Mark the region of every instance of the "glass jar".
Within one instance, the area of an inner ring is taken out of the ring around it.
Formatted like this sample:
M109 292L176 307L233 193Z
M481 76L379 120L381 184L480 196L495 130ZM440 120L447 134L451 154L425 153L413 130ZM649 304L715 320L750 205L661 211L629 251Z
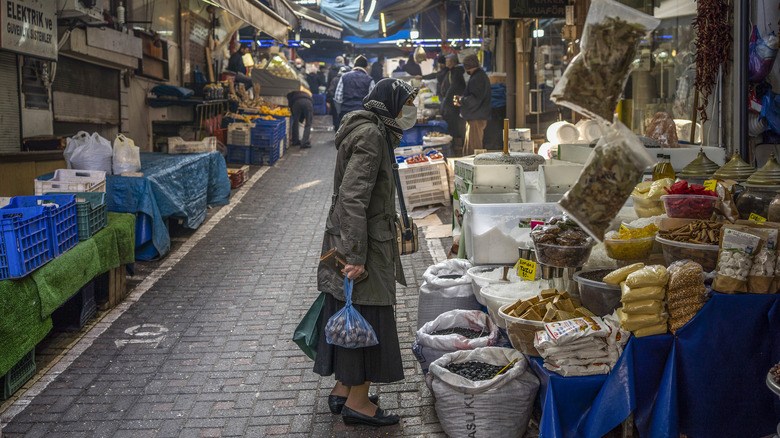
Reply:
M736 204L741 219L748 219L752 213L768 219L770 204L776 199L778 190L780 190L780 186L747 186L737 199Z
M776 195L770 203L768 213L767 220L774 222L780 222L780 191L778 191Z

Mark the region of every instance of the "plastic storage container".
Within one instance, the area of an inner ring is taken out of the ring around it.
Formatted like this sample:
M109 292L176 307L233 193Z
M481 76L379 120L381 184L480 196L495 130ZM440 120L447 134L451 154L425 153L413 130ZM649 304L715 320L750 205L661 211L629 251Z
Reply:
M48 242L52 259L57 257L74 246L78 243L78 229L75 197L70 194L57 195L49 194L38 196L20 196L14 197L6 208L29 208L43 206L46 217L46 228L48 235Z
M532 225L537 222L542 223L553 216L562 214L557 203L522 203L522 196L518 193L503 193L501 194L461 194L459 198L461 212L463 216L463 233L468 259L475 265L493 264L514 265L518 259L518 247L522 241L528 240Z
M227 145L244 146L249 146L251 143L252 126L246 123L233 123L228 126L227 135Z
M665 195L660 197L664 204L666 212L669 217L676 218L707 219L710 218L718 200L718 197L703 195Z
M35 355L35 348L34 348L22 357L3 377L3 400L7 400L31 378L35 375L36 370Z
M719 245L706 245L678 242L665 239L659 236L654 237L661 245L665 261L667 265L679 260L688 259L700 264L705 272L711 272L716 268L719 249Z
M621 287L618 285L614 285L587 279L581 276L582 273L591 271L583 271L574 274L573 278L578 284L581 304L597 316L604 316L610 314L617 308L622 306L620 301L621 297Z
M609 257L618 260L644 260L652 251L655 242L654 235L646 238L630 239L626 239L604 238L605 249Z
M90 281L78 291L52 314L53 325L55 329L66 331L79 331L96 315L96 304L94 286L94 281Z
M632 195L631 197L633 204L634 210L638 218L657 216L665 213L665 209L663 201L660 199L649 199Z
M53 192L46 195L71 195L75 196L78 230L79 241L87 240L97 232L105 227L107 223L107 214L106 197L105 192Z
M505 313L504 309L514 303L510 303L499 307L499 316L503 319L508 337L513 347L527 355L541 357L534 345L535 335L537 331L544 330L545 323L540 321L527 320L510 316Z
M40 195L50 192L105 192L105 185L106 175L105 171L65 169L57 169L51 179L47 180L35 179L35 194Z
M504 266L475 266L467 270L467 274L471 277L474 294L478 302L484 306L485 302L481 295L481 289L491 284L502 283L506 283L502 280L493 278L488 274L497 269L502 270ZM511 269L510 270L507 275L507 279L513 276L518 280L515 281L520 281L519 277L517 277L516 272ZM501 276L503 276L503 272L501 272Z
M449 181L447 176L446 165L443 161L437 161L413 165L399 164L398 172L401 183L406 208L410 210L416 207L427 206L433 204L442 204L446 206L450 206L450 200Z
M214 136L210 137L207 137L200 141L185 141L180 137L168 137L168 147L167 154L185 154L202 153L215 152L217 149L217 138Z
M481 294L490 315L494 322L502 328L506 328L505 324L499 313L499 308L506 305L511 304L520 299L528 299L539 294L540 290L538 282L529 282L507 283L502 282L502 284L491 284L481 289Z
M7 207L0 209L0 280L23 277L49 261L52 257L49 245L46 221L46 213L43 206L15 209Z

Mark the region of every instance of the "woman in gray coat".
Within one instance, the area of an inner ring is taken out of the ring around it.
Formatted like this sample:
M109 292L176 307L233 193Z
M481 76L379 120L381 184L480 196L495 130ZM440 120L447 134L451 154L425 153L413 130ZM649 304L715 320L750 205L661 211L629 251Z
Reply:
M334 189L323 242L323 254L335 246L345 255L347 264L341 274L321 263L318 269L318 289L327 293L323 308L321 332L314 371L323 376L335 375L336 383L327 402L333 414L341 413L345 424L366 424L376 426L396 424L400 417L385 412L376 405L377 397L369 395L369 383L389 383L404 379L394 311L396 282L406 285L395 236L395 211L396 193L392 167L395 162L393 149L399 145L404 130L415 126L417 110L413 103L417 90L403 80L382 79L363 101L365 110L353 111L345 116L336 134L337 159L334 175ZM367 279L354 284L352 299L354 306L371 325L376 333L379 343L373 347L349 349L326 343L324 326L328 319L345 305L343 274L353 280L365 271L368 275Z

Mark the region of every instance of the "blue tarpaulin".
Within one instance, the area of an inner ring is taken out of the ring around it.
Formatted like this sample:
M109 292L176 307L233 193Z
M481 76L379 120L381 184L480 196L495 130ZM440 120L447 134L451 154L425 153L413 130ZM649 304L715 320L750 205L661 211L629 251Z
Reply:
M170 249L170 239L167 226L167 219L172 217L182 220L182 225L188 228L197 229L205 219L207 206L225 205L229 202L230 190L230 183L224 158L218 151L209 153L174 155L155 153L141 153L142 177L108 176L106 185L107 193L107 207L109 211L146 214L151 225L151 239L158 255L165 255ZM143 243L145 236L137 235L137 243Z
M620 424L632 412L641 437L676 437L683 433L689 436L714 438L723 437L763 437L773 433L780 418L780 400L764 385L768 370L780 360L780 295L727 295L715 293L712 298L689 323L674 335L661 335L631 339L610 375L578 377L562 377L543 368L541 359L533 359L530 364L540 378L543 413L540 429L543 438L601 437Z
M506 85L501 83L491 84L491 107L495 108L506 107Z

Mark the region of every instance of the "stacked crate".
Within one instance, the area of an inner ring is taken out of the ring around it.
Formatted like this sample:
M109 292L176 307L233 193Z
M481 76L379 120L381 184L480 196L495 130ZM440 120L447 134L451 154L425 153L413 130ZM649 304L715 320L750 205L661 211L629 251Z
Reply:
M326 95L324 94L313 94L312 97L314 110L313 115L323 115L327 114Z
M252 129L251 144L251 164L262 165L273 165L280 157L285 145L285 138L286 134L285 121L276 119L270 120L257 119Z

